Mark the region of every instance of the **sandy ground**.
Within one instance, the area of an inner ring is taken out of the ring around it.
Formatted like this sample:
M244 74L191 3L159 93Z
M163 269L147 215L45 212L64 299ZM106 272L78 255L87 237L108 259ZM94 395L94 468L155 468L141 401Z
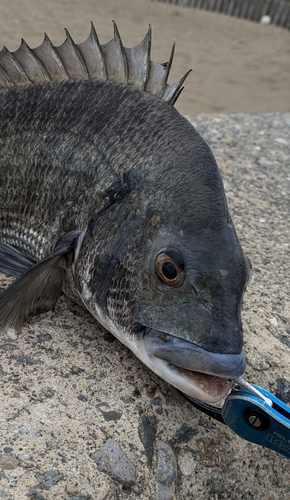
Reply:
M22 36L33 48L41 43L44 31L50 36L55 44L61 44L64 39L63 27L68 28L76 42L81 42L88 36L90 20L94 22L103 44L112 38L112 19L116 20L126 46L135 46L146 33L149 22L153 27L153 60L160 62L167 61L172 43L176 39L176 55L172 73L172 82L177 80L191 67L195 72L190 75L177 107L182 113L219 112L229 113L242 112L254 113L272 111L290 111L290 32L273 26L265 26L213 13L171 6L145 0L59 0L10 0L1 0L0 5L0 46L5 44L10 50L16 50Z
M83 310L61 297L55 312L33 319L16 340L1 336L0 365L1 398L0 417L0 497L7 500L69 500L162 499L156 493L156 472L158 468L158 439L170 445L177 460L178 472L174 499L235 500L286 500L290 498L289 460L271 451L243 441L227 428L194 409L171 387L149 371L124 347L110 336ZM258 25L214 14L167 6L145 0L61 2L6 0L0 4L0 42L15 51L22 36L32 47L39 44L45 30L56 45L63 41L62 27L66 25L78 43L88 35L90 19L95 22L102 42L109 40L112 33L111 18L117 21L126 45L131 46L139 42L151 21L154 29L153 55L155 60L165 60L172 40L177 38L177 52L172 79L177 79L190 67L194 68L178 107L187 116L197 113L290 111L290 33L275 27ZM243 246L254 265L254 279L246 294L243 315L248 380L265 386L275 394L278 378L290 379L289 360L290 331L289 284L289 172L290 113L273 115L195 116L191 119L213 148L221 169L232 215ZM117 442L136 469L136 481L132 487L123 486L98 470L91 455L110 438ZM1 286L6 286L8 279L0 273Z

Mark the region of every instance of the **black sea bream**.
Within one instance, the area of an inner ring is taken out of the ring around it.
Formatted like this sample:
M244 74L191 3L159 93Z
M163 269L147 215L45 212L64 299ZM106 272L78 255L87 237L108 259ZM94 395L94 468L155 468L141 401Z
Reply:
M62 289L72 300L83 305L101 324L134 352L137 357L158 375L188 395L209 402L219 401L229 391L226 379L241 376L246 366L242 350L241 302L249 274L249 263L242 250L229 214L221 177L212 151L195 129L173 106L181 91L185 77L172 86L167 84L173 53L168 64L155 64L150 61L151 30L137 47L130 49L124 48L115 24L114 40L100 46L94 27L86 41L76 46L68 32L64 44L55 48L46 35L42 44L33 50L23 41L19 49L11 54L5 47L0 53L0 270L19 277L0 297L0 331L19 332L28 314L52 309Z

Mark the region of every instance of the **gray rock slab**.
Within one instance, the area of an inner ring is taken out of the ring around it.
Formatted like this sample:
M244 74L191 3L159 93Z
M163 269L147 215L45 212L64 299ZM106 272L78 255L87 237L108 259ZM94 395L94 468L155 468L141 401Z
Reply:
M135 467L118 445L113 439L108 439L108 441L90 457L93 459L97 466L99 471L103 472L126 488L132 487L136 480L136 472Z
M277 385L276 396L280 399L285 403L289 405L290 403L290 381L285 379L286 378L278 378L277 381Z
M147 458L149 466L151 466L153 457L154 449L154 445L155 437L157 429L157 421L155 415L151 416L144 416L141 422L138 427L138 434L139 438L143 445Z
M175 456L171 447L166 443L160 440L156 442L156 448L158 455L158 462L156 476L156 500L175 500L176 498L177 469L177 465Z

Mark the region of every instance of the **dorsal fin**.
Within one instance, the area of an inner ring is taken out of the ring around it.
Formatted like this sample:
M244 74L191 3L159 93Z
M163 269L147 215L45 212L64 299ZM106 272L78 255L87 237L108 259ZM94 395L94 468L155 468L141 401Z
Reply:
M153 63L150 58L151 48L151 29L150 25L146 35L140 44L132 48L124 48L116 23L113 20L114 28L114 38L108 43L101 45L92 22L90 36L82 43L76 45L67 29L65 42L58 47L54 46L45 33L43 43L38 47L32 50L23 39L20 46L16 51L10 52L5 46L0 52L0 86L11 86L52 81L59 81L71 79L89 79L106 80L127 83L134 87L147 92L170 103L174 104L182 89L183 83L190 71L185 74L179 81L172 85L167 83L174 52L174 44L171 53L169 62L161 64Z

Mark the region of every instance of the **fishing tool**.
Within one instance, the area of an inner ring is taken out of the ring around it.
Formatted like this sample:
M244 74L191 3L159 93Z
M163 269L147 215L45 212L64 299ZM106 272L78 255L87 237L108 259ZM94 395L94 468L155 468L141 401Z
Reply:
M213 418L225 424L233 430L237 435L246 440L273 450L278 453L290 459L290 407L262 387L250 384L241 378L238 378L234 381L229 381L232 390L226 398L222 407L216 406L185 396L194 406Z

